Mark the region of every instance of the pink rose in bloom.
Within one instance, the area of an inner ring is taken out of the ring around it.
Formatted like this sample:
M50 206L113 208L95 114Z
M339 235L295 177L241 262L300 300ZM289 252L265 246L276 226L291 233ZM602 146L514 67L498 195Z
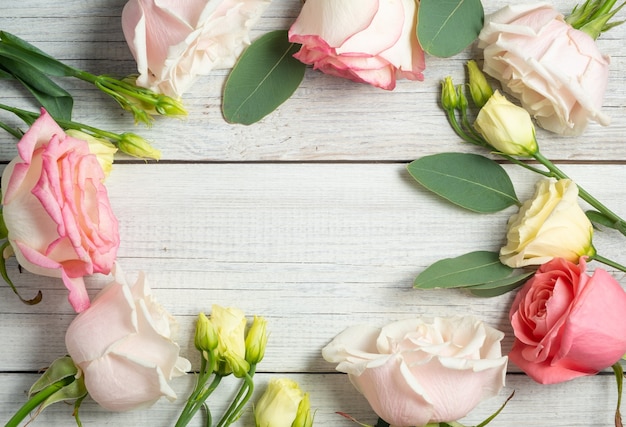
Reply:
M425 67L424 54L416 36L417 14L417 2L413 0L307 0L304 4L301 13L289 31L289 41L302 44L301 50L293 56L304 63L309 64L325 73L391 90L395 88L397 78L404 78L412 80L423 80L422 72Z
M199 75L207 75L212 69L231 68L246 45L250 44L249 31L269 4L271 0L130 0L125 6L122 13L122 28L129 47L137 63L139 74L136 84L173 97L179 97L189 89Z
M486 18L484 27L479 36L479 47L484 49L484 71L501 82L503 89L519 99L523 107L529 111L543 128L559 134L577 135L583 132L589 120L593 120L603 125L609 125L609 118L600 111L608 79L609 58L601 54L593 38L581 31L574 29L564 21L563 16L548 4L537 4L508 6Z
M61 278L69 291L69 302L78 313L89 307L89 298L86 292L83 276L98 273L108 274L114 262L119 244L118 223L112 211L103 181L105 176L97 157L91 153L87 142L67 135L43 108L42 113L18 143L18 156L9 163L2 175L2 199L4 220L8 231L8 238L20 265L32 273Z
M586 264L582 257L578 265L560 258L556 258L541 266L533 278L529 280L517 294L510 312L510 317L516 341L508 357L538 383L548 384L562 382L581 376L592 375L618 361L626 352L626 324L623 318L626 308L626 293L615 279L602 269L596 269L592 276L585 274Z
M471 317L451 317L428 320L408 319L392 323L382 328L376 328L362 325L351 327L342 332L322 350L323 357L330 362L338 363L337 370L348 374L352 383L366 398L379 417L394 426L423 426L430 423L455 421L465 416L482 400L496 395L504 385L508 357L502 356L500 343L505 334Z
M114 270L115 280L109 284L96 296L91 307L78 315L68 327L65 340L69 355L82 372L89 395L101 406L111 411L123 411L149 406L162 397L175 400L177 395L168 383L173 377L182 375L191 368L189 360L179 357L180 347L173 341L177 325L175 320L155 299L142 272L134 285L128 285L118 265Z

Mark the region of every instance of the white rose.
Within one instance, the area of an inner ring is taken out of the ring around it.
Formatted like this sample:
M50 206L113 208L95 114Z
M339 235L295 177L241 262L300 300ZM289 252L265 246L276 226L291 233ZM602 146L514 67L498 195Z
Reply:
M130 0L125 6L122 13L122 27L127 42L136 61L140 75L136 84L173 97L179 97L188 90L199 75L207 75L212 69L231 68L246 45L250 44L249 31L269 4L271 0L192 0L184 1Z
M501 82L503 89L519 99L521 103L537 120L540 126L555 133L573 135L581 134L590 119L605 125L609 124L609 118L600 111L608 79L609 58L601 54L594 40L584 32L574 29L564 21L563 16L550 5L539 4L508 6L486 18L484 27L479 36L479 47L484 49L484 71Z
M71 323L66 333L66 347L73 361L83 372L86 387L91 397L104 408L114 411L123 411L151 405L163 396L173 401L177 396L168 383L173 377L182 375L191 368L189 361L179 356L180 347L172 340L176 320L154 299L142 273L133 287L127 284L119 268L116 264L114 281L106 286L95 298L90 308L78 315Z
M323 357L330 362L338 363L337 370L347 373L353 384L366 398L379 417L395 426L421 426L435 422L450 422L462 418L482 400L497 394L504 385L508 357L502 356L500 343L505 334L471 317L451 317L428 320L410 319L394 322L382 328L357 326L346 329L322 350Z

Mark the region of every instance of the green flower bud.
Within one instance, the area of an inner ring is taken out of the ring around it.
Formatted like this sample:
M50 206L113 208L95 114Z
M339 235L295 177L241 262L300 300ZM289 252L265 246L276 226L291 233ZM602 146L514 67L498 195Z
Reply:
M268 337L266 329L267 321L262 317L254 316L252 324L246 336L245 343L246 350L245 357L247 362L251 364L258 364L263 359Z
M458 106L458 96L451 77L446 77L442 83L442 92L441 99L442 105L444 110L449 111L455 110Z
M475 105L482 108L493 94L493 90L488 83L484 74L479 68L477 64L474 60L470 60L467 64L469 75L469 85L470 93Z
M475 128L495 150L506 155L532 157L538 150L538 145L535 136L535 129L529 114L525 109L513 104L497 91L496 91L479 112L474 124Z
M226 364L228 365L229 370L233 373L236 378L242 378L246 376L250 370L250 366L248 362L237 354L227 349L222 355Z
M120 140L118 142L118 148L123 152L132 156L142 158L148 158L158 160L161 158L161 152L157 149L153 148L143 137L133 133L123 133Z
M309 393L305 393L303 397L298 406L296 417L291 426L292 427L313 427L313 420L314 416L311 413Z
M195 347L202 352L211 352L217 348L218 344L218 337L216 329L214 325L207 317L204 313L199 313L196 325L196 328L194 340Z

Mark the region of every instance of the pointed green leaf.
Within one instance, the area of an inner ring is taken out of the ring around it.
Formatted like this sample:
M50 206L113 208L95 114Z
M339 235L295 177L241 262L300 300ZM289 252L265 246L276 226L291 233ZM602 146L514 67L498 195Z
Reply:
M37 48L31 44L12 34L4 31L0 31L0 57L8 58L25 63L48 75L57 76L71 76L75 75L75 69L64 64Z
M615 222L600 212L591 210L585 212L589 220L595 225L599 225L614 229L625 235L626 235L626 221L621 221Z
M3 58L3 63L1 67L11 73L14 78L21 82L24 87L29 90L41 105L57 120L70 121L73 107L73 98L69 93L59 86L46 75L37 69L25 63L8 58Z
M230 73L225 86L222 105L222 111L225 118L228 122L248 125L258 121L273 111L293 94L303 79L306 65L291 56L297 52L300 46L289 42L286 29L267 33L249 46L243 53Z
M513 270L500 262L498 253L485 251L476 251L453 258L443 259L434 263L415 278L414 285L415 288L423 289L446 288L456 288L474 286L503 279L510 275Z
M418 39L424 51L434 56L443 57L453 56L464 49L476 39L483 26L484 16L484 11L480 0L421 0L419 4L417 32Z
M521 274L512 275L504 279L494 281L474 286L468 288L472 294L481 297L492 297L504 294L513 290L524 284L534 273L534 271Z
M412 177L429 190L454 203L469 210L481 213L490 213L499 211L515 204L519 204L512 182L504 169L494 161L479 155L467 153L442 153L434 155L423 157L412 162L408 165L408 170Z
M29 391L29 395L35 394L55 383L63 379L76 376L78 372L78 369L72 360L69 356L64 356L55 360L39 379L32 385Z

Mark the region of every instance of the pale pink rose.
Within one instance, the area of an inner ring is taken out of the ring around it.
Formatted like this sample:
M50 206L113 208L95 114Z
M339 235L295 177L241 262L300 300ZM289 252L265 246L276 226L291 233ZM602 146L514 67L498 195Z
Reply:
M520 100L521 104L536 118L540 126L557 134L577 135L583 132L590 119L607 126L610 120L601 110L608 77L609 58L601 54L594 40L584 32L574 29L563 20L563 16L550 5L541 3L508 6L486 18L484 27L479 36L479 47L484 49L484 71L501 82L503 89Z
M119 244L118 223L112 211L106 189L103 183L105 176L96 156L91 153L87 142L67 135L43 108L42 113L18 143L18 156L9 163L2 175L2 200L4 221L8 230L8 238L20 265L32 273L61 278L69 291L69 302L78 313L89 307L89 298L86 291L83 276L98 273L108 274L115 260Z
M250 44L249 31L269 4L271 0L130 0L125 6L122 13L122 27L126 40L137 63L139 74L136 84L173 97L180 97L192 85L199 75L207 75L213 69L230 68L246 46Z
M180 347L173 341L177 325L175 320L154 298L143 274L139 275L137 282L133 286L128 285L120 269L117 265L114 270L115 279L96 296L90 308L77 316L68 327L65 340L69 355L82 372L89 395L101 406L111 411L123 411L150 406L163 396L173 401L177 395L168 383L174 377L182 375L191 368L189 361L179 356Z
M615 279L602 269L596 269L592 277L585 273L586 263L582 257L577 265L561 258L557 258L541 266L535 275L520 289L509 313L516 341L508 357L538 383L548 384L562 382L578 377L593 374L616 363L626 352L626 324L623 317L626 312L626 293Z
M505 334L471 317L452 317L427 320L409 319L392 323L382 328L363 326L350 327L341 333L321 351L326 361L338 363L337 370L347 373L353 384L366 398L379 417L396 427L421 426L431 423L455 421L465 416L482 400L497 394L504 385L508 357L502 357L500 343Z
M309 64L325 73L391 90L395 87L397 78L404 78L412 80L423 80L422 72L425 67L424 54L416 36L417 14L417 2L413 0L307 0L304 4L301 13L289 31L289 41L303 45L294 56L304 63Z

